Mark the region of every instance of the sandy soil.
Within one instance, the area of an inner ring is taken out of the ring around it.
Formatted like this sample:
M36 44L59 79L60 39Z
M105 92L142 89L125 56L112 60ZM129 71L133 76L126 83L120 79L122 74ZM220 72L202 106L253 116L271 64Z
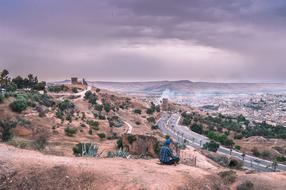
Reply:
M36 152L27 150L17 149L13 147L2 144L0 144L0 170L1 182L0 188L15 189L95 189L172 189L225 189L220 180L216 175L208 171L197 168L184 165L172 166L166 166L158 165L156 160L138 160L116 159L77 158L67 157L62 157L46 155Z

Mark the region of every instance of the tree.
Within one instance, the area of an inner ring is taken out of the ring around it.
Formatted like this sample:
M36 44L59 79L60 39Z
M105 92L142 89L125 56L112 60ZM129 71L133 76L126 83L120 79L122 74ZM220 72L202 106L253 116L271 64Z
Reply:
M12 81L15 85L16 84L18 89L21 89L25 87L25 83L24 79L20 76L15 77L17 78L12 79Z
M0 77L0 81L1 89L4 85L6 87L8 84L9 77L8 79L9 71L5 69L2 71L1 72Z
M47 82L43 81L42 82L34 84L33 89L38 91L45 90L46 84L46 83Z
M219 148L219 144L213 141L211 141L205 144L204 145L204 149L207 149L208 151L217 152L218 148Z
M3 120L0 121L0 126L2 129L2 139L4 142L10 140L13 136L12 132L11 131L12 128L15 128L17 123L13 121Z
M202 134L203 132L203 127L202 126L195 123L195 124L192 125L191 128L192 131L198 133L198 134Z
M6 91L9 92L15 92L17 89L17 85L13 82L12 82L8 84L6 88Z
M111 108L110 104L108 103L104 103L103 107L104 105L104 109L108 114L110 112Z

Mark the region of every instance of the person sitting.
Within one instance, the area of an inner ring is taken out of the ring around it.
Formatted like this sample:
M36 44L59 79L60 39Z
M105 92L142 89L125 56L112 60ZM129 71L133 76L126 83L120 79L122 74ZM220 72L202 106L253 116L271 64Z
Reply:
M160 162L163 164L168 165L179 164L177 163L181 160L178 157L174 156L172 151L170 147L169 147L171 143L171 139L166 139L164 146L161 147L159 155Z

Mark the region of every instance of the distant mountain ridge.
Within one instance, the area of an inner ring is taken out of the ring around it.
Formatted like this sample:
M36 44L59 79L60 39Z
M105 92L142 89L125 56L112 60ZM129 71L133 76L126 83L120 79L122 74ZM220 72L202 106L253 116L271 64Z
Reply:
M115 91L128 92L132 92L134 93L139 92L153 94L160 94L167 90L172 91L178 94L203 93L250 93L265 92L263 93L272 92L282 92L280 91L286 92L286 83L222 83L200 82L194 82L186 80L181 80L179 81L165 81L143 82L109 82L93 81L87 82L92 86L96 86L96 87Z

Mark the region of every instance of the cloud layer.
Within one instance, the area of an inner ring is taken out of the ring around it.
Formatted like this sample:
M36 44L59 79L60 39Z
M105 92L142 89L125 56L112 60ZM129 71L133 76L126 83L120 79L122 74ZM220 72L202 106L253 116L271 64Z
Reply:
M0 68L7 68L15 75L20 74L35 73L47 80L65 79L71 76L78 76L93 80L118 80L122 81L187 79L205 81L227 81L231 82L250 81L286 81L286 55L286 0L176 0L107 0L103 1L83 0L47 0L43 1L29 0L10 0L8 1L0 1Z

